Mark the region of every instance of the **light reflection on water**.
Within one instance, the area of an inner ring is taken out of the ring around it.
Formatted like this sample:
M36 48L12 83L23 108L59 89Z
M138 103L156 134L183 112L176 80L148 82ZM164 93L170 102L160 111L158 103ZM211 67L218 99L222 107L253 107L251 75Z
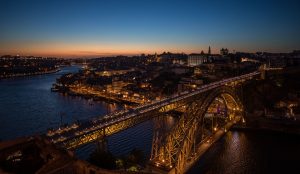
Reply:
M78 120L82 120L97 116L100 116L117 110L124 107L115 103L109 103L98 101L87 100L80 97L69 96L58 93L51 92L51 87L55 80L63 74L71 72L77 72L79 68L75 66L73 67L66 67L59 72L54 74L43 75L0 80L0 139L3 140L13 139L19 137L44 132L51 127L58 127L60 123L61 114L62 116L63 123L70 123ZM152 122L149 121L109 137L108 139L109 149L118 156L129 152L134 148L138 148L144 150L146 155L150 154L152 138ZM78 149L78 157L87 158L89 153L96 147L93 143Z
M300 170L299 160L300 152L300 135L294 135L274 132L262 131L251 131L247 132L229 131L226 135L213 145L187 174L230 174L234 173L241 174L249 174L276 173L298 173Z
M87 119L92 117L106 114L106 109L108 106L111 111L122 108L120 105L114 104L109 104L99 101L91 103L87 100L80 97L67 96L57 93L51 92L50 88L57 78L66 73L71 72L77 72L80 67L67 67L55 74L42 75L27 77L22 77L11 79L4 79L0 80L0 139L4 140L11 139L22 136L32 135L38 132L45 132L50 127L57 127L60 123L60 116L63 115L63 123L70 123L78 120Z
M72 122L78 119L87 119L92 117L106 114L108 110L113 111L123 107L116 104L108 104L104 102L89 101L80 97L65 96L58 93L54 93L50 91L51 86L59 76L65 73L78 71L78 67L68 67L57 73L38 76L0 80L0 140L7 140L22 136L31 135L37 132L42 132L51 127L57 127L60 123L60 114L64 112L63 122L68 123ZM265 132L243 132L229 131L226 135L217 142L197 163L189 172L189 174L204 173L208 174L221 173L223 174L242 173L256 174L261 173L298 173L300 170L299 160L300 154L300 140L299 136ZM152 129L153 125L152 121L148 121L109 137L108 140L109 148L115 155L123 155L135 148L143 149L148 157L151 151L152 135ZM77 153L80 158L87 158L88 154L95 148L95 144L90 144L79 149ZM174 124L174 118L171 117L166 120L170 124Z

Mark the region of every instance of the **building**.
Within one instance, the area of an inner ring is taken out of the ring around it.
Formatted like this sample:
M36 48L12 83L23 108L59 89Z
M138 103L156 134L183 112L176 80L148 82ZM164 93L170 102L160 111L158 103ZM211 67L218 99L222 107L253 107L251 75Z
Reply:
M190 54L188 57L188 66L195 66L200 65L204 63L208 62L208 59L206 55L202 54Z
M179 75L187 73L191 71L191 68L189 67L184 66L180 67L174 67L170 70L173 72L177 75Z
M223 47L220 51L220 54L223 55L228 55L229 51L226 47L225 50Z

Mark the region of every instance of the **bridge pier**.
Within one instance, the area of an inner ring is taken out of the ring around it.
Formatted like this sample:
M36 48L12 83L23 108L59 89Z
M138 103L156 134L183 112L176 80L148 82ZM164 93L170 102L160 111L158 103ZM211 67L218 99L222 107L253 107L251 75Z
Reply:
M193 154L189 157L184 166L184 167L183 171L177 171L175 166L171 168L168 168L161 164L157 164L150 161L146 168L147 173L148 172L160 174L175 174L186 173L205 153L212 145L225 135L230 128L235 124L241 121L243 117L241 116L236 116L224 126L224 129L218 129L218 130L214 132L214 134L202 140L195 148Z
M107 138L105 137L96 141L96 151L101 152L108 152L108 147Z
M227 129L228 130L235 124L241 120L241 117L236 117L235 119L228 123L223 127L225 127L224 131L223 129L220 129L213 134L212 136L205 140L197 147L194 157L189 159L186 164L185 167L183 174L184 173L188 172L188 171L195 163L196 162L201 158L210 147L227 133Z

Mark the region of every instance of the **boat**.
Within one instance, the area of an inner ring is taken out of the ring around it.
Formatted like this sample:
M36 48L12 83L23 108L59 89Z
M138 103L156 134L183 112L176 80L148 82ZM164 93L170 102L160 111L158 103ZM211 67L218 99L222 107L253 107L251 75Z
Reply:
M60 90L58 89L56 84L53 84L51 88L52 93L53 92L56 92Z

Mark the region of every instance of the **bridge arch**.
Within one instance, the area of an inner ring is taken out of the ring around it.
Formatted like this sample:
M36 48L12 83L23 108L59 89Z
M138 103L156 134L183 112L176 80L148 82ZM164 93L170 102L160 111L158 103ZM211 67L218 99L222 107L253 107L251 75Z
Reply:
M204 95L205 94L199 94L200 96L194 102L188 103L186 111L173 128L167 135L164 142L160 145L156 145L158 149L156 154L152 154L151 161L154 164L158 167L163 168L167 170L171 173L184 173L188 160L190 156L194 155L195 148L198 148L199 143L195 141L199 138L199 134L201 134L200 144L202 143L203 137L202 138L205 114L206 114L210 107L216 99L220 99L224 101L224 106L228 109L229 113L229 118L231 118L230 111L239 111L239 112L243 110L243 106L236 92L233 88L226 86L222 86L224 87L217 88Z

